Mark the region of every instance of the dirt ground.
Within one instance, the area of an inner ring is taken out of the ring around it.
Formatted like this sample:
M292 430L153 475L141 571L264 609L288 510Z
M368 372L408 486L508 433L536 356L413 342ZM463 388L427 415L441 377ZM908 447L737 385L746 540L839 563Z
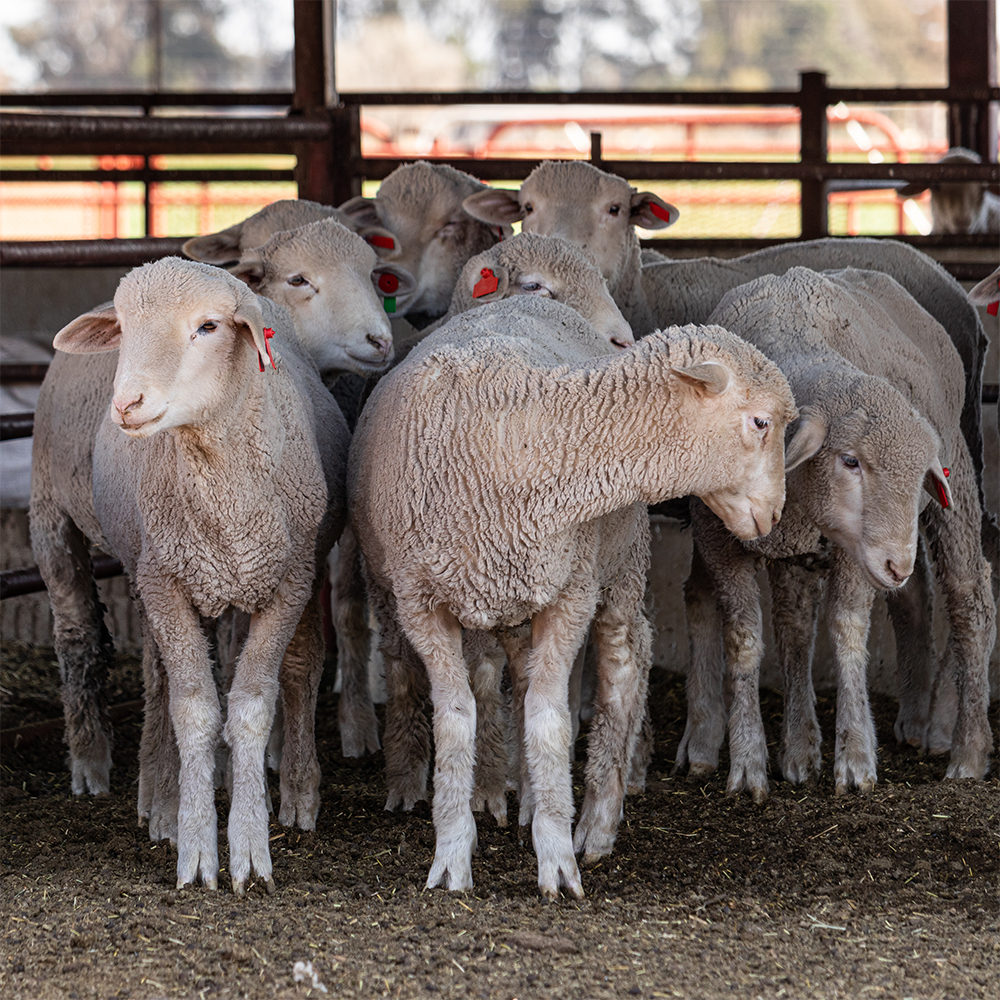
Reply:
M353 763L340 757L334 693L322 693L317 728L323 776L319 830L308 834L273 825L275 897L255 883L241 902L227 890L174 889L176 855L168 843L151 843L134 818L140 713L132 710L117 722L112 796L73 800L59 734L41 727L11 747L15 728L60 717L52 652L3 645L2 861L0 995L9 1000L120 998L458 997L575 1000L601 997L971 998L1000 996L997 836L1000 801L996 771L984 782L942 782L946 762L894 746L892 699L874 698L880 746L880 781L871 797L835 797L830 779L834 698L821 696L819 708L827 745L824 780L807 789L774 779L770 800L761 808L723 795L727 760L710 781L670 776L684 717L683 681L660 672L651 687L658 741L646 793L629 799L613 856L584 873L585 899L544 903L537 894L535 858L516 830L481 818L472 893L424 889L434 843L429 807L422 804L411 814L385 813L380 756ZM142 696L137 662L122 658L113 678L112 703L127 703ZM780 697L765 693L763 705L773 761L781 709ZM220 852L224 866L225 793L219 792ZM582 771L573 768L578 798Z

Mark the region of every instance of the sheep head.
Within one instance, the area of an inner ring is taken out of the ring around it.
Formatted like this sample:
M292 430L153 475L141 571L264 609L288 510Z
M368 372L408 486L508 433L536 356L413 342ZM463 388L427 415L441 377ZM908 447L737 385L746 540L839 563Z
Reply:
M166 258L130 271L119 284L113 305L80 316L57 333L52 346L67 353L119 352L110 417L129 437L144 438L171 427L201 423L207 416L232 403L233 365L244 366L249 373L270 355L262 310L255 295L243 284L223 270L178 258Z

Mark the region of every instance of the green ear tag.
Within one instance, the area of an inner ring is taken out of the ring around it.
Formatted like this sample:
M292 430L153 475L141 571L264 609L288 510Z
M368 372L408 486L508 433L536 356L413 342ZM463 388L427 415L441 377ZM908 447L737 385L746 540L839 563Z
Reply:
M394 313L396 310L396 297L394 296L384 298L384 308L387 313Z

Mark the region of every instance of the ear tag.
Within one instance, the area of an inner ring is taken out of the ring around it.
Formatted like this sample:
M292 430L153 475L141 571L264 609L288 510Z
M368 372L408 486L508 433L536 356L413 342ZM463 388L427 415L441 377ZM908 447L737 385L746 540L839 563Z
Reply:
M950 471L947 467L943 467L943 474L947 479L950 475Z
M393 239L386 236L374 235L368 238L368 242L373 246L379 247L391 250L395 248L395 243Z
M935 480L935 485L937 490L939 503L942 508L945 509L949 507L948 499L943 485L939 482Z
M502 242L504 238L502 225L497 227L498 237L498 241Z
M387 313L394 313L396 310L396 297L394 293L398 290L399 280L397 276L388 272L384 272L379 276L378 283L378 287L384 294L383 302L384 308Z
M993 316L998 316L998 307L1000 307L1000 300L997 301L994 301L987 306L987 311L988 315Z
M274 330L271 328L264 328L263 332L265 339L265 346L271 367L276 371L276 368L270 346L269 341L274 335ZM259 371L265 372L265 366L262 357L258 351Z
M480 273L481 277L473 289L473 297L481 297L495 292L498 288L499 280L490 268L483 268Z
M649 205L650 210L656 217L668 222L670 221L670 213L655 202L650 202Z

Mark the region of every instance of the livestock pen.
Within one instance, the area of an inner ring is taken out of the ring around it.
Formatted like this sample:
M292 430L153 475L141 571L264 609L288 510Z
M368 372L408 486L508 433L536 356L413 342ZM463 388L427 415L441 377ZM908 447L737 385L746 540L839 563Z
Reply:
M174 885L175 851L134 824L142 687L138 635L125 584L112 560L94 562L120 649L108 686L116 732L111 796L75 800L70 794L46 599L33 578L23 510L2 510L4 592L2 615L2 915L5 943L0 982L6 996L90 998L372 996L592 997L855 996L989 997L1000 982L996 894L996 766L984 782L945 782L946 758L924 757L894 741L893 644L882 607L873 626L870 660L881 779L870 797L835 796L831 774L835 699L817 670L819 720L825 735L823 777L805 788L777 780L764 806L724 797L727 754L712 777L680 777L671 770L683 727L687 641L680 594L690 555L689 533L665 518L653 522L657 646L651 694L656 739L645 793L629 798L614 854L583 874L585 899L541 903L527 833L480 819L473 892L458 895L423 889L435 839L427 803L406 814L385 812L381 754L350 761L339 755L332 662L322 685L317 720L323 804L314 834L270 824L277 895L251 880L247 899ZM328 204L339 204L413 159L367 148L365 119L382 107L509 105L508 115L553 99L551 94L342 94L326 99L321 3L296 2L296 91L249 100L274 112L259 119L164 118L150 110L245 103L216 95L50 95L31 103L9 94L0 98L3 156L116 156L115 180L131 184L147 236L86 241L5 242L0 248L4 332L47 332L112 294L121 275L137 264L179 251L181 234L157 235L157 184L262 181ZM997 183L1000 176L981 129L1000 92L953 72L949 88L828 89L821 74L805 74L798 92L628 94L647 106L799 108L800 158L774 161L617 159L609 142L586 135L588 160L635 183L698 184L719 180L793 185L794 240L827 235L837 186L947 179ZM882 102L935 101L949 108L950 142L982 150L982 165L837 161L828 154L829 107ZM996 267L995 238L895 235L938 259L966 287ZM997 512L996 325L983 311L992 344L984 400L988 504ZM740 255L780 240L692 236L648 244L675 256ZM539 160L534 158L439 158L491 182L519 182ZM264 167L184 169L160 157L205 155L211 151L286 158ZM772 762L779 742L781 702L773 669L762 693L762 711ZM57 107L100 106L143 108L131 119L51 114ZM558 94L560 105L622 103L623 95ZM41 373L4 361L2 381L23 386ZM86 167L65 180L100 184L108 175ZM581 736L572 781L580 792L587 741ZM964 24L953 45L976 49L979 37ZM5 437L14 428L30 429L30 416L4 420Z

